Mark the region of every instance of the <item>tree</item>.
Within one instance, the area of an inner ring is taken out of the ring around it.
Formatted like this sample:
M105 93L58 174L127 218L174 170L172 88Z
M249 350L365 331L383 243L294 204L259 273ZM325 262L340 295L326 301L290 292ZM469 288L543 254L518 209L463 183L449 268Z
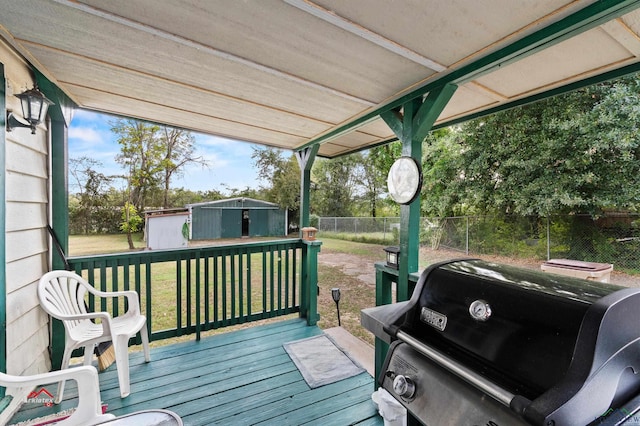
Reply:
M195 139L191 132L185 130L164 126L161 129L159 141L163 147L164 151L161 161L163 188L163 200L162 205L164 209L170 206L169 199L170 183L172 178L181 174L185 165L196 163L207 167L207 162L200 156L195 156Z
M77 190L77 194L76 198L77 204L72 204L73 210L71 217L75 226L71 227L86 234L98 231L102 231L105 227L105 223L101 223L104 218L110 216L105 212L110 208L109 199L108 186L112 179L94 169L102 165L99 161L86 157L79 158L73 158L69 160L69 170L70 174L74 179Z
M423 176L423 183L421 193L421 209L424 215L444 217L472 213L465 209L467 205L458 192L460 187L457 181L462 178L460 174L463 167L461 163L461 156L463 152L463 145L454 136L456 132L448 128L430 133L423 145L423 162L422 166Z
M143 211L151 199L155 200L155 206L161 205L164 209L170 207L170 185L173 178L181 174L186 165L196 163L207 167L207 163L202 157L195 154L195 139L191 132L166 126L160 126L131 119L117 119L111 123L111 131L116 134L121 151L116 159L127 171L126 177L130 193L129 201L133 203L138 211Z
M391 143L373 148L368 152L365 161L367 169L367 189L366 193L370 208L370 216L377 216L381 206L396 216L399 212L399 208L397 203L393 202L390 198L385 196L387 192L387 179L388 173L394 161L402 155L402 144L399 140Z
M139 231L143 221L134 205L128 202L126 202L122 210L122 219L120 229L127 234L127 239L130 250L135 248L132 237L132 234Z
M347 217L353 215L353 200L354 186L355 182L353 173L355 168L355 161L353 156L345 156L330 160L322 159L317 159L312 169L313 180L315 183L315 188L312 205L315 209L315 213L322 216L328 216Z
M294 155L285 156L284 151L268 147L254 147L252 155L254 165L257 169L257 173L258 177L263 183L261 187L267 201L273 202L277 204L283 209L287 210L288 214L289 223L296 223L299 219L300 187L300 171L298 163Z
M637 124L640 118L639 81L634 77L611 83L604 83L465 123L449 135L447 141L429 146L425 156L424 177L425 199L436 200L434 212L447 213L478 211L526 215L544 215L564 213L588 213L595 215L607 208L636 209L640 198L640 154Z
M121 148L121 153L115 158L127 171L127 179L129 196L128 200L135 206L137 211L143 211L146 204L147 193L158 186L160 179L160 174L164 169L162 162L165 151L158 141L159 126L132 119L118 119L111 123L111 131L117 135L117 141Z

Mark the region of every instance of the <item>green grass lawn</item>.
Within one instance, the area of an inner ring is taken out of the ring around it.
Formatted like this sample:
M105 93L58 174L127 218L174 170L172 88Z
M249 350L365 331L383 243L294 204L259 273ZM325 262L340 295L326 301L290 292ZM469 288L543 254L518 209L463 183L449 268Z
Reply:
M105 254L125 252L130 250L127 241L126 234L102 234L100 235L71 235L69 238L69 256L93 255L98 254ZM143 240L143 233L137 233L133 235L133 239L136 250L144 249L146 244Z

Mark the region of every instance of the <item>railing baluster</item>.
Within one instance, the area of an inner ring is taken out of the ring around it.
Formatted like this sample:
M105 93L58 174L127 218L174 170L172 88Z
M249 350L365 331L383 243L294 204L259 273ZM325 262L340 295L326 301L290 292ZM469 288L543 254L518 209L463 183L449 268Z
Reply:
M244 274L242 273L244 268L244 260L243 262L244 251L238 253L238 316L239 322L244 322L243 318L244 316Z
M299 302L297 300L297 294L298 284L297 280L298 274L298 258L297 253L298 255L298 249L294 248L292 250L292 280L292 302L293 306L299 306Z
M113 262L111 266L112 273L111 286L111 291L119 291L118 280L118 268L117 263ZM118 316L119 310L119 303L117 299L113 299L113 317Z
M219 276L218 272L219 270L218 266L219 260L219 256L215 256L213 260L214 270L213 284L214 304L214 323L218 323L219 319Z
M145 294L146 304L145 308L146 312L146 316L148 323L152 323L152 302L151 279L151 260L147 259L145 263Z
M200 254L201 253L197 252L195 258L196 275L195 279L196 301L195 299L196 317L196 325L195 323L196 331L196 340L200 341L200 337L201 313L201 294L200 290L201 282L201 276L200 272L201 268L200 261Z
M182 327L182 260L179 258L176 262L176 333L179 337L181 335Z
M275 278L274 253L274 249L270 246L270 263L269 268L270 274L269 273L270 296L270 306L269 315L270 317L275 316L275 288L274 284Z
M231 323L234 323L236 318L236 253L231 251L230 258L231 279L230 283L231 296L231 310L230 317Z
M263 318L267 318L266 314L267 312L267 248L263 246L262 253L262 308L262 312Z
M107 287L106 270L106 263L103 259L103 261L99 263L100 291L108 291ZM107 304L110 301L105 298L100 297L100 311L108 311Z
M190 256L185 257L186 271L185 286L186 284L186 330L190 329L192 325L192 277L191 273L192 265L192 260Z
M247 252L247 257L246 279L247 285L247 316L250 318L252 314L253 295L252 290L252 276L251 272L252 268L251 269L252 263L252 253Z
M210 262L211 258L209 256L205 256L203 260L204 270L204 279L203 283L204 291L204 329L209 331L210 327L210 288L209 284L210 280Z
M95 266L95 262L91 262L90 265L87 270L87 281L93 285L95 288L95 272L94 268ZM95 298L94 296L90 294L89 297L89 308L92 312L96 310L95 305Z
M281 284L282 278L281 273L282 263L281 254L279 246L275 246L273 251L274 261L274 295L276 299L274 302L274 311L276 315L282 315L282 289Z
M290 309L292 305L289 299L289 288L290 290L289 281L289 270L290 266L289 262L290 258L290 249L286 248L284 251L285 259L284 273L285 273L284 281L285 285L285 297L284 295L285 303L285 309L288 313L289 307Z

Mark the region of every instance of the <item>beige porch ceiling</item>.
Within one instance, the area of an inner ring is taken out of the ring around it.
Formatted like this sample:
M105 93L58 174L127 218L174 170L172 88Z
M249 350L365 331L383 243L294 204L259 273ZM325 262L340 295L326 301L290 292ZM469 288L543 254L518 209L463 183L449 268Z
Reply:
M320 141L319 156L332 157L370 147L394 137L391 131L375 112L408 94L455 75L451 81L460 86L435 124L449 122L582 80L636 64L640 61L640 4L631 1L537 0L273 0L0 0L0 36L82 108L144 119L214 135L294 150ZM473 64L548 28L549 39L483 67L473 69ZM608 10L604 18L580 21L580 12L600 7ZM555 27L566 27L577 21L570 33L556 32Z

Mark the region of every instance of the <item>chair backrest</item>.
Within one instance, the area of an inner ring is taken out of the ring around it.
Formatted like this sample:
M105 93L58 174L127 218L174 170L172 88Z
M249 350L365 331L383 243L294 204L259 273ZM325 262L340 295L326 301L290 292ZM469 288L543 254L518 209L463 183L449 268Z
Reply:
M83 314L87 313L84 297L91 286L86 280L74 272L62 270L55 270L47 273L41 277L38 286L38 296L41 305L46 312L53 317L61 320L64 315ZM73 328L79 323L87 320L76 321L64 320L65 326Z

